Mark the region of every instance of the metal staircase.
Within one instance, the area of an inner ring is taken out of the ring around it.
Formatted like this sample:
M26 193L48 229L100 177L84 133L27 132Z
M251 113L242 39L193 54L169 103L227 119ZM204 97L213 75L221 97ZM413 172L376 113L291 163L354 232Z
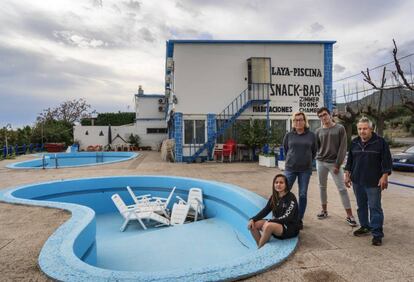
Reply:
M271 90L270 84L250 84L248 88L246 89L231 102L221 113L216 116L216 123L217 125L216 132L208 138L207 142L201 145L195 144L190 145L190 156L187 160L188 163L194 162L200 155L204 150L208 149L211 154L216 141L216 138L224 134L225 130L230 127L241 114L248 108L252 105L257 104L262 104L270 102L269 97ZM195 153L191 154L192 150Z

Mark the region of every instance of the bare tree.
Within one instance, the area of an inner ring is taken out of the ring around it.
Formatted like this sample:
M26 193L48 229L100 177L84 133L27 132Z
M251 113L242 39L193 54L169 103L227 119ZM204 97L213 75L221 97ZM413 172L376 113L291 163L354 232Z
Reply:
M368 67L366 72L362 71L361 72L364 77L365 82L372 86L372 88L379 91L379 95L378 104L371 103L362 109L361 113L364 113L370 116L376 120L376 130L379 135L383 135L384 124L386 119L393 117L396 113L396 109L394 107L390 107L386 109L382 109L382 104L384 92L391 90L398 89L409 90L413 91L414 89L413 85L408 82L402 69L398 58L397 57L398 49L394 39L393 40L394 46L393 53L394 63L397 70L391 72L397 83L396 85L392 84L393 85L386 86L386 67L383 68L382 76L380 86L372 80ZM404 92L400 92L401 101L403 102L403 106L408 109L414 114L414 101L409 99L407 92L402 91Z
M414 91L414 87L412 83L410 84L406 78L404 72L401 67L399 60L397 57L398 49L395 40L393 39L394 48L392 53L393 53L394 64L396 68L396 71L393 71L392 74L395 79L397 83L397 85L385 86L385 82L379 86L372 80L368 68L365 74L364 70L360 72L364 75L364 81L371 85L373 89L380 90L385 90L400 89ZM413 113L414 113L414 101L410 100L408 95L406 93L402 93L401 98L403 102L403 105ZM383 79L384 81L384 74Z
M82 118L89 116L90 114L91 105L87 103L85 99L81 98L79 99L75 99L63 102L59 106L55 108L50 108L44 109L42 113L41 112L37 118L37 122L44 122L49 120L53 120L62 121L73 124L74 122L78 121Z
M372 117L376 120L376 131L379 135L383 136L384 124L384 114L381 109L382 105L383 95L385 89L384 88L386 81L386 67L384 67L383 70L381 81L381 86L378 88L376 88L375 84L372 82L368 67L366 73L362 72L361 72L364 76L364 81L373 86L374 88L379 90L379 94L378 105L374 105L374 103L371 103L365 107L364 108L361 112L367 114ZM373 98L372 101L374 101Z
M351 139L352 135L352 127L355 123L356 120L360 113L359 110L355 111L348 105L345 106L345 111L338 111L335 116L340 119L340 120L346 131L348 142L349 143Z

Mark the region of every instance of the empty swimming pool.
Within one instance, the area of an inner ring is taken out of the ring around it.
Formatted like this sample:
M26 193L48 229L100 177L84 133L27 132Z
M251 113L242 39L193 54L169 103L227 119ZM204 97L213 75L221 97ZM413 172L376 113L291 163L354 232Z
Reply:
M67 209L73 213L71 219L60 227L46 242L39 257L39 265L46 274L55 279L65 281L105 281L109 280L164 281L204 281L231 280L252 275L265 270L285 260L294 250L297 244L297 238L281 241L273 238L263 249L258 250L246 227L248 219L266 204L266 200L256 194L232 185L216 182L189 178L162 176L125 176L66 180L30 185L10 190L0 195L0 199L9 202L49 206ZM206 219L177 226L142 229L139 224L132 222L123 233L118 230L123 220L110 199L113 194L118 193L128 205L133 203L125 187L130 185L137 195L148 194L155 196L167 197L173 186L177 186L174 196L187 197L190 188L197 187L203 190Z
M21 162L14 163L7 166L8 168L17 169L30 169L53 168L58 168L73 167L86 166L99 165L120 162L129 160L134 158L138 156L138 153L128 152L77 152L75 153L51 153L40 155L39 154L40 158L35 159Z

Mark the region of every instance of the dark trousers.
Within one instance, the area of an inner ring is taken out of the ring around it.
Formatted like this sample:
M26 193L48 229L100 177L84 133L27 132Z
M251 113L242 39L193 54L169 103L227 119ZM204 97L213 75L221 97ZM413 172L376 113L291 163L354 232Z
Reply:
M357 210L359 220L361 227L366 227L371 229L371 232L374 237L384 237L383 228L384 216L383 211L381 205L381 187L369 187L353 183L353 189L356 197L358 209Z
M307 202L307 194L309 182L312 172L312 171L297 172L285 170L285 173L284 173L288 180L288 183L289 187L292 187L297 177L298 181L299 195L299 199L298 206L300 220L302 220L304 216L306 210Z

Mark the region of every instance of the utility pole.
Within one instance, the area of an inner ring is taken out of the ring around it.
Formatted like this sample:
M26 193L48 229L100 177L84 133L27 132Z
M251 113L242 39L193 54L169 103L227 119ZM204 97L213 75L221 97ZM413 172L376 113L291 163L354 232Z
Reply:
M41 147L43 147L43 128L44 124L42 120L41 125Z
M8 146L7 133L7 129L10 128L10 129L12 128L10 123L8 124L4 127L5 133L5 138L6 154L6 158L8 155Z

